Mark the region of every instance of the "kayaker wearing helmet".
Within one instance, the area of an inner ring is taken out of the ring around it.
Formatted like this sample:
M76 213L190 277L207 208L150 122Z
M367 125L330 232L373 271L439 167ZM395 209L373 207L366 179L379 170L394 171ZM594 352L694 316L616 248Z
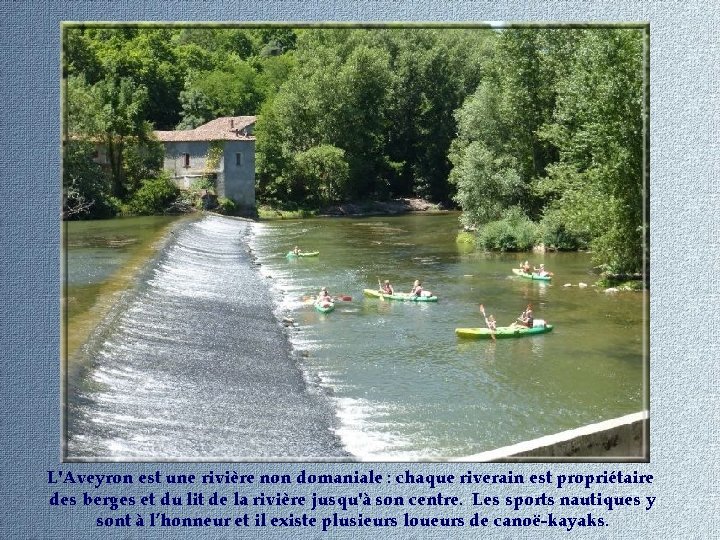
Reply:
M423 289L420 281L415 279L413 287L410 294L413 295L418 296L418 297L422 295Z

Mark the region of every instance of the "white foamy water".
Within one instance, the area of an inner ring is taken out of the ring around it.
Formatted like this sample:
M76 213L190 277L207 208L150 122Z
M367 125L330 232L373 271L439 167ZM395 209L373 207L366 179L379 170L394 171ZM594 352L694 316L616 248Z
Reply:
M332 363L323 365L322 360L327 353L328 342L315 330L330 322L327 316L315 312L307 298L312 297L322 285L308 269L327 269L320 258L287 259L285 251L272 251L267 248L278 244L278 232L272 225L256 224L253 228L253 237L250 244L261 263L261 274L270 279L278 304L277 313L279 317L289 316L299 323L299 328L288 333L294 348L309 356L301 363L310 380L318 379L322 387L327 388L332 396L358 393L358 388L348 381L347 374ZM414 460L429 456L427 452L418 451L412 441L403 430L403 425L393 421L392 404L348 397L332 397L339 423L336 432L342 441L343 446L354 458L362 460ZM356 293L352 302L336 302L336 308L333 314L340 313L351 315L361 312L356 303L362 299ZM357 271L350 269L343 272L348 283L357 283ZM304 227L297 232L298 239L317 227ZM295 246L293 233L283 238L291 248ZM339 294L344 291L332 291Z
M84 351L90 367L77 395L71 397L68 412L68 458L76 458L217 459L332 456L343 453L331 430L334 416L328 399L310 385L292 357L284 334L273 313L272 295L249 256L244 239L251 233L249 222L219 217L207 217L180 227L140 277L133 290L100 327Z

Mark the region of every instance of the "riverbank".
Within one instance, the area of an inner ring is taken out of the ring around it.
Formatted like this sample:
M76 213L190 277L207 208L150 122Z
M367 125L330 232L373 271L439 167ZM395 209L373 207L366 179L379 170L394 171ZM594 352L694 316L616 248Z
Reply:
M268 205L259 205L258 214L260 220L297 219L316 217L341 217L345 216L360 217L387 215L398 215L410 213L439 213L447 211L439 204L430 202L417 198L400 198L387 201L368 200L343 203L329 206L316 210L299 209L295 210L281 210Z

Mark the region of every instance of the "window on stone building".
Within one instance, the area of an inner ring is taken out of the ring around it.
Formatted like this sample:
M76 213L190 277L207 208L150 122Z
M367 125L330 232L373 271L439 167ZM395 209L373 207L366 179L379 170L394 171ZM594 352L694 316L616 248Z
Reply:
M183 153L182 155L183 167L188 168L190 167L190 154L188 153Z
M236 166L242 166L243 164L243 157L242 153L236 153Z

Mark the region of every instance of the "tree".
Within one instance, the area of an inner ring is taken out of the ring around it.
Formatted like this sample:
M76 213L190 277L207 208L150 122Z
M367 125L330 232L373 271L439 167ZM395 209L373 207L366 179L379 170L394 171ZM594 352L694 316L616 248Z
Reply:
M571 67L558 82L558 103L553 119L541 131L541 136L556 146L560 155L559 161L548 169L548 178L542 189L550 198L545 215L562 223L570 231L590 236L596 262L615 272L634 272L642 269L644 229L643 224L643 54L643 36L641 30L631 29L584 30L574 50Z
M517 172L516 163L508 156L496 156L480 142L474 141L460 149L455 149L451 155L454 167L449 178L457 187L456 201L464 210L460 220L467 226L472 227L500 219L506 209L517 203L517 194L523 182Z
M277 56L270 56L257 58L254 62L253 67L257 71L256 84L259 92L263 98L263 103L267 102L272 100L279 90L281 86L289 77L295 65L295 59L293 55L288 54Z
M79 76L91 82L95 82L102 77L102 66L93 47L92 41L82 29L69 27L64 30L63 37L63 56L64 76Z
M77 219L110 217L115 214L115 209L110 201L108 179L100 165L93 160L95 153L95 145L91 142L83 140L71 140L65 142L63 156L63 219Z
M232 54L219 68L211 71L201 70L190 72L185 85L185 89L180 95L183 118L178 127L184 129L202 124L220 116L248 115L257 113L263 97L256 84L256 73L248 63Z
M105 147L109 163L109 171L112 195L123 199L131 189L125 183L127 170L124 166L125 151L128 144L148 145L151 127L144 119L144 111L147 100L147 90L138 86L128 78L117 79L107 78L90 87L80 78L71 76L68 80L66 97L67 107L67 124L69 136L94 142Z
M538 130L553 117L556 95L555 87L558 74L558 57L564 46L575 39L574 30L569 30L559 36L556 30L516 29L503 31L498 38L494 53L484 65L484 75L477 89L456 114L458 125L458 141L452 146L451 161L457 166L464 146L476 141L489 151L488 158L494 161L499 160L512 167L520 182L515 183L513 196L502 195L507 206L519 205L527 215L535 219L541 217L544 200L535 189L537 182L546 175L546 167L557 158L557 150L551 142L538 136ZM467 182L461 182L457 187L467 186ZM459 180L458 173L450 177ZM459 192L460 199L465 197Z
M97 115L96 119L100 137L105 145L109 161L113 195L122 199L128 191L125 185L125 171L123 164L125 148L128 141L134 142L148 138L151 127L144 119L144 110L147 100L147 90L143 87L138 86L129 78L114 79L110 78L97 83L93 88Z
M339 95L332 97L340 102L333 105L328 104L328 113L337 110L335 136L330 136L324 141L344 149L350 166L351 189L348 195L354 197L365 195L378 188L378 179L386 174L385 158L383 145L387 126L385 115L386 101L390 84L390 76L387 53L380 49L373 49L362 45L354 49L342 66L337 76Z
M294 166L291 173L291 182L294 188L302 198L310 204L321 206L338 202L346 198L349 188L349 166L345 159L345 151L330 145L320 145L294 155Z
M139 215L148 215L159 214L165 212L178 196L179 191L175 184L171 181L167 173L163 172L155 177L144 180L140 188L135 192L129 200L127 206L130 212Z
M144 118L158 129L171 129L179 120L179 94L183 87L185 72L172 45L173 30L166 28L139 28L132 32L125 32L125 28L95 30L97 36L93 43L96 54L102 65L102 79L129 79L135 86L144 88L147 93L144 111Z
M297 63L271 103L264 110L256 130L258 141L258 179L261 194L271 196L288 196L296 203L304 202L298 190L291 188L296 155L317 146L328 145L341 149L349 168L350 183L345 191L348 198L366 195L378 186L377 178L387 169L383 149L385 124L384 105L389 85L388 59L384 51L361 44L356 47L347 46L347 41L352 32L343 30L302 33L298 42Z
M163 144L147 134L145 136L139 137L130 144L126 145L124 151L122 158L123 175L125 180L125 188L127 193L131 194L140 189L144 182L157 177L162 168L165 153Z
M295 30L291 28L280 27L272 28L262 28L251 31L255 37L257 42L261 43L261 48L259 52L259 56L277 56L294 49L296 45L297 37Z
M182 111L181 113L182 119L175 128L178 130L186 130L193 129L201 125L206 123L214 118L213 106L209 97L204 94L202 90L194 87L190 84L186 83L186 89L180 93L180 99Z

